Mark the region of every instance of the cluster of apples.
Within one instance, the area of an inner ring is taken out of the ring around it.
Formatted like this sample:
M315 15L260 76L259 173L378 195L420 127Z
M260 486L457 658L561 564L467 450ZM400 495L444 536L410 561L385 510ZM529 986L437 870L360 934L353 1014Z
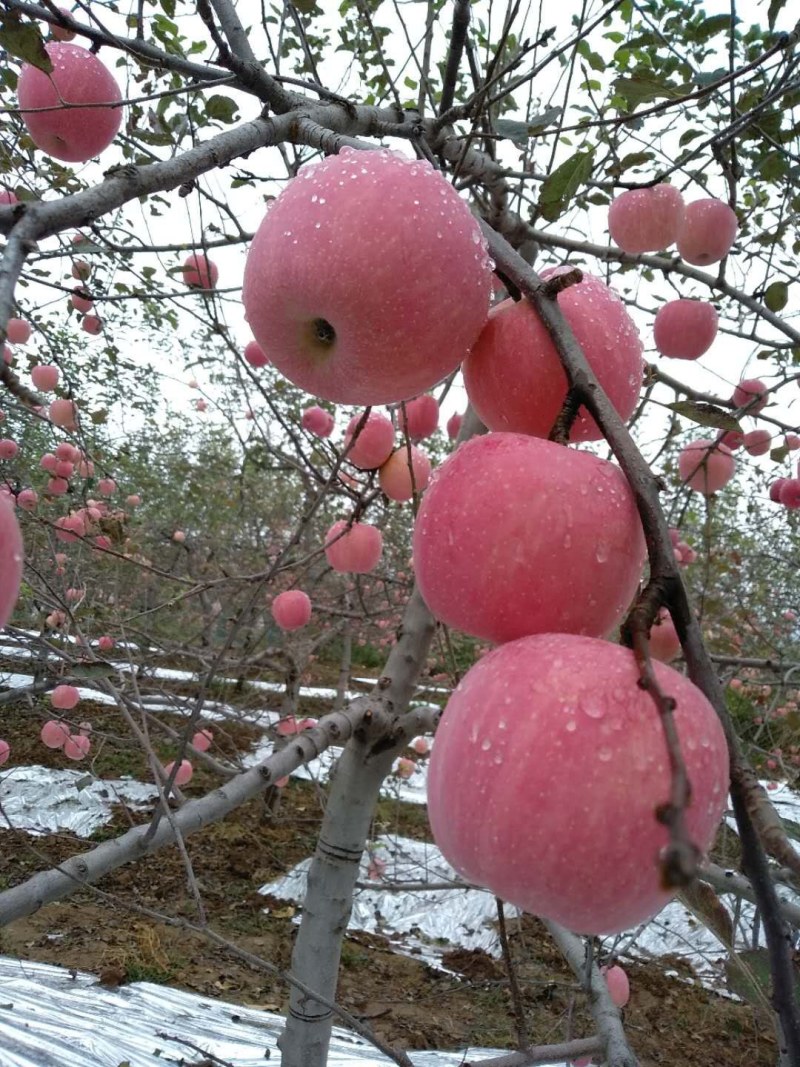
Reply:
M669 898L660 885L657 857L669 838L655 811L669 796L670 770L660 722L631 652L607 641L636 593L646 552L632 490L615 464L545 439L563 403L568 385L548 335L530 306L508 302L489 313L490 267L479 227L454 189L429 164L384 151L346 151L302 170L270 206L252 244L245 267L243 302L254 337L274 366L298 386L327 401L364 405L400 403L425 392L462 363L470 399L492 432L460 445L433 475L417 514L412 552L419 589L435 617L474 636L501 643L466 674L447 704L431 754L428 801L433 834L447 859L463 876L534 913L550 916L579 932L620 930L655 913ZM620 299L599 280L588 276L557 296L599 379L624 418L636 403L642 376L641 340ZM718 823L727 792L727 753L721 727L704 696L676 671L657 663L659 684L677 701L676 720L694 790L687 821L694 841L707 848ZM355 417L348 459L357 464L360 451L384 435L383 446L364 463L383 463L394 442L378 417ZM354 536L367 533L375 559L381 533L366 524L339 522L325 540L331 564ZM584 410L572 426L572 441L594 440L602 434Z

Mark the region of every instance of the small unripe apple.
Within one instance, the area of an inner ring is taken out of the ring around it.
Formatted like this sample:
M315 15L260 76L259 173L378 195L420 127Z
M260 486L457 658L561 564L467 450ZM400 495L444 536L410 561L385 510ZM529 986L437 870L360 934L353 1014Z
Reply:
M122 96L116 80L97 56L81 46L63 43L49 43L45 47L54 69L49 75L28 64L24 64L18 82L18 100L23 120L35 144L48 155L67 162L85 162L104 151L112 142L118 131L122 117L121 102Z
M699 439L685 446L680 453L678 462L680 478L689 488L707 495L712 495L724 487L733 477L735 470L735 461L729 449L724 445L709 439Z
M735 238L738 227L738 221L735 213L727 204L715 198L705 198L689 203L686 207L677 237L678 252L685 261L691 264L702 266L718 262L728 254Z
M36 365L31 370L31 379L36 389L45 392L53 391L57 387L59 378L59 371L58 367L51 365Z
M492 433L463 442L435 472L418 511L413 538L414 565L419 588L431 612L441 621L474 636L500 643L537 632L587 633L597 637L608 633L619 623L637 589L645 557L645 542L631 487L618 467L593 455L522 434Z
M259 344L255 341L250 341L246 346L244 352L244 358L253 368L261 368L269 364L269 359Z
M466 202L431 164L383 149L367 152L346 148L316 164L305 166L270 205L252 242L245 267L242 297L250 328L279 371L306 392L334 402L368 405L400 402L428 390L456 368L475 341L488 313L491 277L484 238Z
M459 875L533 914L549 918L581 934L612 934L635 926L657 913L671 898L662 886L659 858L670 834L657 812L671 797L671 763L658 710L650 694L641 687L639 666L631 650L596 639L560 633L531 636L499 646L471 667L451 696L436 733L428 771L428 814L436 844ZM710 846L727 802L729 758L723 729L711 704L689 680L663 663L652 663L660 690L675 700L674 721L691 788L691 800L685 810L688 838L702 851Z
M684 202L680 191L674 186L663 183L644 189L628 190L615 197L609 208L608 223L611 238L624 252L634 254L665 249L677 239L679 229L684 213Z
M311 619L312 609L311 601L307 594L300 590L288 590L277 595L273 600L271 606L271 612L275 621L280 628L287 631L295 631L307 625Z
M204 290L209 290L215 288L219 275L218 266L201 253L192 253L185 259L182 270L184 283L189 287Z
M746 379L739 382L734 391L731 401L739 408L747 408L747 414L754 415L760 412L766 405L768 401L768 388L764 382L758 379Z
M744 448L750 455L757 456L764 455L769 452L772 439L770 432L764 429L756 429L749 432L744 435Z
M701 300L679 299L665 304L659 309L654 322L654 341L659 352L666 357L689 360L697 359L710 348L717 334L718 322L718 313L711 303Z
M419 494L425 490L429 482L431 473L431 465L429 457L414 445L410 445L411 457L410 465L408 450L402 446L392 454L379 470L379 483L382 490L389 499L399 502L411 500L415 492Z
M400 431L406 433L412 442L416 443L432 435L438 429L439 411L439 405L436 399L428 393L405 403L405 415L402 408L398 409L398 422Z
M333 524L326 534L325 541L325 554L329 564L336 571L342 573L368 573L378 565L382 552L383 538L380 529L365 523L354 523L350 525L343 519Z
M350 421L345 432L344 447L347 451L345 456L354 466L364 470L376 469L386 462L394 447L395 431L391 421L385 416L377 412L371 411L360 430L357 429L363 420L363 414L354 416Z
M303 413L301 419L301 426L309 432L321 438L328 438L332 432L335 424L335 417L329 412L317 405L315 405L306 409Z

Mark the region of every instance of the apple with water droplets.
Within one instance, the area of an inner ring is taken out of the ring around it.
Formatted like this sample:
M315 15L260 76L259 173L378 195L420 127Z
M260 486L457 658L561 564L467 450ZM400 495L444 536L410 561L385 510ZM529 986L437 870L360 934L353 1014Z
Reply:
M674 186L664 183L647 188L627 190L615 197L609 208L608 222L610 237L622 250L630 254L664 250L675 242L684 213L684 202L680 191Z

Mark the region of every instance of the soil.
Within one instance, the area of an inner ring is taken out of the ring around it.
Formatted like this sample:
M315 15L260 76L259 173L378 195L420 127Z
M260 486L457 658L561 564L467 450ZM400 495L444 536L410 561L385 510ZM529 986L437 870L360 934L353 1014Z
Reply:
M97 887L50 906L0 931L0 953L92 972L109 986L144 979L281 1013L288 1005L287 987L274 970L289 967L297 907L259 894L257 890L313 852L325 798L317 786L293 779L281 795L277 811L266 813L263 798L252 801L221 822L187 838L186 846L209 928L268 963L258 968L203 936L169 924L170 918L202 923L181 854L173 847L110 874ZM519 1037L505 964L481 952L454 948L443 955L444 972L419 959L399 954L385 937L352 932L344 943L338 1001L385 1040L403 1048L518 1047ZM770 1023L759 1010L702 989L684 962L660 959L642 963L624 961L633 992L624 1014L626 1031L643 1067L662 1065L693 1067L773 1067L778 1051ZM529 1043L553 1042L593 1033L583 994L538 920L526 917L508 921L510 951L524 1006L525 1024ZM21 832L0 831L0 889L12 885L148 818L118 807L112 822L87 841L67 832L35 838ZM79 714L116 741L100 747L93 770L98 776L146 775L144 763L117 710L83 701ZM43 748L32 725L47 716L40 705L2 709L3 736L11 743L15 762L64 767L64 756ZM374 836L389 831L424 840L430 839L424 808L383 800L376 815ZM216 753L231 755L252 743L258 732L250 725L213 723ZM184 793L199 796L214 786L214 779L201 767ZM664 974L671 967L684 980Z

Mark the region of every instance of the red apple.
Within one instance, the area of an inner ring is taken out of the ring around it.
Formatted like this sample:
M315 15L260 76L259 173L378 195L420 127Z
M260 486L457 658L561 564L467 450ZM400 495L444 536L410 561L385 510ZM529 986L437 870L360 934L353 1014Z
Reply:
M771 483L769 487L769 498L772 502L781 503L781 492L783 487L787 480L784 478L778 478Z
M107 635L102 635L98 641L98 649L103 652L109 651L113 649L115 645L115 642L113 638Z
M661 354L667 357L689 360L697 359L710 348L717 334L718 316L716 309L708 301L689 299L680 299L664 304L659 310L654 321L654 339L656 347Z
M53 424L66 429L73 430L77 428L77 408L73 401L66 399L58 399L51 402L49 406L49 417Z
M218 266L204 255L197 253L192 253L185 259L182 270L184 282L188 287L209 290L216 286L219 275Z
M213 741L213 734L212 730L208 728L204 728L193 735L191 745L198 751L204 752L209 749Z
M633 496L624 476L616 466L591 454L519 434L493 433L465 441L435 472L418 512L413 539L414 564L419 587L430 610L440 621L475 636L499 643L538 632L572 632L598 636L608 634L621 619L636 591L645 557L645 543Z
M36 389L45 392L53 391L57 386L59 378L59 371L58 367L51 365L36 365L31 370L31 379Z
M744 433L736 430L728 430L720 438L720 443L726 446L730 451L734 451L741 447L744 443Z
M335 419L332 414L319 406L315 405L306 409L301 418L301 426L309 432L321 438L328 438L332 432L335 424Z
M411 463L410 463L407 449L402 447L395 451L381 467L379 473L379 482L382 490L389 499L400 502L412 499L414 492L421 493L425 490L430 480L431 468L430 460L426 454L415 446L411 445Z
M72 685L62 684L55 687L50 695L51 706L59 710L71 710L78 704L80 697L78 689Z
M684 211L684 203L680 191L674 186L663 183L648 188L625 191L616 197L609 207L608 226L612 240L625 252L634 254L665 249L676 240Z
M602 967L601 972L605 978L612 1001L618 1008L625 1007L630 998L630 984L627 974L621 966L614 965L609 967Z
M9 460L14 458L20 449L16 442L11 439L0 439L0 460Z
M174 778L174 784L179 787L183 786L189 782L193 775L193 767L189 760L183 759L180 764ZM175 761L172 761L163 766L164 773L168 778L172 773Z
M402 408L398 409L398 423L400 431L406 433L412 442L417 443L435 433L438 427L439 413L439 406L437 400L429 394L425 394L405 403L405 416Z
M0 765L4 764L9 760L11 749L9 743L4 740L0 740Z
M483 237L467 205L448 181L427 163L383 149L367 152L347 148L319 163L305 166L269 207L251 245L244 272L243 303L252 332L281 373L308 392L328 400L363 405L399 402L426 391L456 368L475 341L488 313L491 274Z
M391 422L385 415L371 411L360 430L358 428L363 419L363 413L355 416L351 419L346 429L343 446L346 451L346 457L354 466L364 470L376 469L386 462L394 447L395 430Z
M29 511L35 510L38 504L38 495L36 491L31 488L24 488L17 494L17 505L24 510Z
M800 508L800 479L789 479L781 480L783 484L780 487L779 495L780 503L789 509L794 510Z
M52 22L48 23L51 34L56 40L65 42L73 40L76 36L76 32ZM59 7L59 12L63 15L71 17L71 12L65 8Z
M772 440L770 432L764 429L756 429L745 434L743 442L745 450L751 455L756 456L764 455L769 452Z
M26 320L19 318L9 318L6 329L7 340L13 344L24 344L29 340L32 331L30 325Z
M463 415L460 413L454 413L448 420L446 426L447 433L450 440L454 440L457 438L460 431L463 419Z
M735 238L738 227L738 222L735 212L725 203L715 198L705 198L690 203L686 207L677 238L678 252L685 261L691 264L702 266L718 262L728 254Z
M512 431L547 438L563 405L567 391L567 379L553 342L535 310L525 301L506 300L491 311L488 323L462 367L468 396L481 420L492 430ZM623 419L627 419L636 407L642 380L642 345L635 325L617 294L597 278L584 273L583 281L559 293L557 301L605 392ZM570 433L570 441L598 440L603 435L585 409L581 409ZM543 279L562 272L561 268L542 272Z
M81 326L84 331L93 336L99 335L103 328L102 320L97 316L89 314L86 314L81 321Z
M50 720L45 722L40 732L40 739L46 747L53 749L62 749L69 736L69 727L67 723L57 720Z
M436 844L460 875L529 912L546 917L582 934L611 934L634 926L658 912L671 897L661 886L659 855L670 839L667 828L656 818L659 807L670 800L671 770L662 724L653 700L639 685L640 673L632 651L600 640L565 634L543 634L508 643L492 651L468 671L449 700L435 737L428 773L428 812ZM693 792L685 817L689 835L702 851L710 846L727 800L728 756L723 730L712 706L694 685L672 668L657 662L653 666L661 689L676 700L675 723Z
M300 590L288 590L277 595L271 603L271 612L275 621L280 628L287 631L297 630L307 625L311 618L312 610L311 600L306 593Z
M85 758L91 747L91 741L89 737L81 734L70 735L64 744L63 749L64 754L68 759L79 760Z
M5 495L0 502L0 628L6 627L17 600L22 577L24 550L22 538L12 502Z
M383 540L381 531L375 527L365 523L353 523L350 527L345 520L339 520L328 531L325 538L325 554L329 564L336 571L343 573L368 573L378 565L381 557Z
M0 206L3 205L9 206L20 202L15 193L6 189L0 189Z
M707 495L712 495L724 487L733 477L735 469L735 461L730 451L724 444L708 439L699 439L685 446L680 453L678 462L680 478L689 488Z
M250 341L246 346L244 352L244 358L253 368L261 368L269 364L269 360L259 344L255 341ZM208 286L203 287L208 288Z
M80 46L63 43L51 43L45 46L53 66L52 74L47 74L28 64L24 64L18 82L18 103L32 140L46 154L67 162L86 162L101 153L110 145L117 133L122 119L121 93L117 82L98 56Z
M766 405L768 401L768 388L764 382L758 379L746 379L739 382L734 391L732 401L737 408L747 408L747 414L754 415L760 412Z
M86 291L83 287L78 287L74 289L70 299L73 307L78 311L83 314L90 312L94 306L93 301Z
M670 614L666 608L661 608L654 622L649 635L650 652L653 657L667 664L680 653L681 647L679 638Z

